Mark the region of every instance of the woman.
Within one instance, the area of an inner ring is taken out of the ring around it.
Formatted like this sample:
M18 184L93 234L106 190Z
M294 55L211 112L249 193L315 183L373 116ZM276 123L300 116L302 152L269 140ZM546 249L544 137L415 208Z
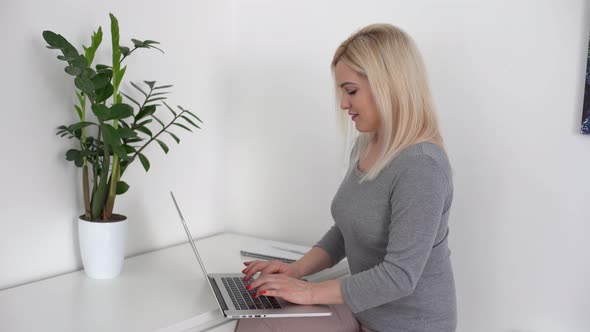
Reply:
M451 168L444 149L421 56L413 41L405 32L391 25L375 24L366 27L351 36L338 47L331 64L342 109L351 117L359 136L352 151L349 169L332 202L332 215L336 223L307 254L293 264L262 261L245 262L244 279L249 280L257 271L262 273L251 285L257 296L277 296L294 303L305 304L331 304L334 312L330 318L247 319L239 322L237 331L456 331L456 304L454 282L448 246L448 220L453 194ZM346 256L352 276L312 284L298 278L334 265Z

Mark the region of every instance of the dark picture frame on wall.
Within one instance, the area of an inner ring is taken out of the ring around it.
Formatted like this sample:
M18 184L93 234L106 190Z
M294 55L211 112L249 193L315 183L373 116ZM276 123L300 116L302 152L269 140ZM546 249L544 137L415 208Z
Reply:
M589 39L588 49L587 56L587 61L585 81L585 89L582 114L581 130L581 134L590 135L590 37Z

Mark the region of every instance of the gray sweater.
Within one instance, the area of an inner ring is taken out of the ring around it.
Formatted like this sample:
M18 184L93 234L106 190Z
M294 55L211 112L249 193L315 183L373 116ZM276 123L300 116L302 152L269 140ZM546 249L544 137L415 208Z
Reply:
M376 179L358 184L363 174L353 162L332 202L332 213L335 224L316 245L327 251L335 264L347 256L351 275L342 280L341 291L345 302L363 325L375 331L434 331L439 332L456 331L456 301L453 275L448 244L448 219L453 196L452 176L449 161L443 149L432 143L419 143L404 149L379 175Z

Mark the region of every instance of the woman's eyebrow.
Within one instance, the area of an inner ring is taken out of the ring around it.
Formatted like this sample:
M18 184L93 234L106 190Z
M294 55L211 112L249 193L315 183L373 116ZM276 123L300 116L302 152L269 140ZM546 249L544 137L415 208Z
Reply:
M340 85L341 88L345 86L345 85L349 85L350 84L355 85L355 83L351 82L347 82L349 81L345 82L344 82L341 84Z

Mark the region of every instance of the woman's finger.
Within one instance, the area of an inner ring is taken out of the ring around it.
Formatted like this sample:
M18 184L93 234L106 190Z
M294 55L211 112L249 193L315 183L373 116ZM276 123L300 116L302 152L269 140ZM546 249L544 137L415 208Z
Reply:
M276 297L276 296L280 297L282 292L282 291L278 289L275 289L271 290L262 290L259 292L257 292L257 296L269 296Z
M281 265L278 261L271 261L261 270L261 274L267 274L278 273L282 272Z
M246 274L243 279L244 281L248 280L254 275L265 267L268 262L264 261L256 261L252 263L241 272Z
M251 290L257 289L262 290L276 288L281 288L285 277L281 275L277 274L270 274L266 275L262 275L255 280L249 284Z

